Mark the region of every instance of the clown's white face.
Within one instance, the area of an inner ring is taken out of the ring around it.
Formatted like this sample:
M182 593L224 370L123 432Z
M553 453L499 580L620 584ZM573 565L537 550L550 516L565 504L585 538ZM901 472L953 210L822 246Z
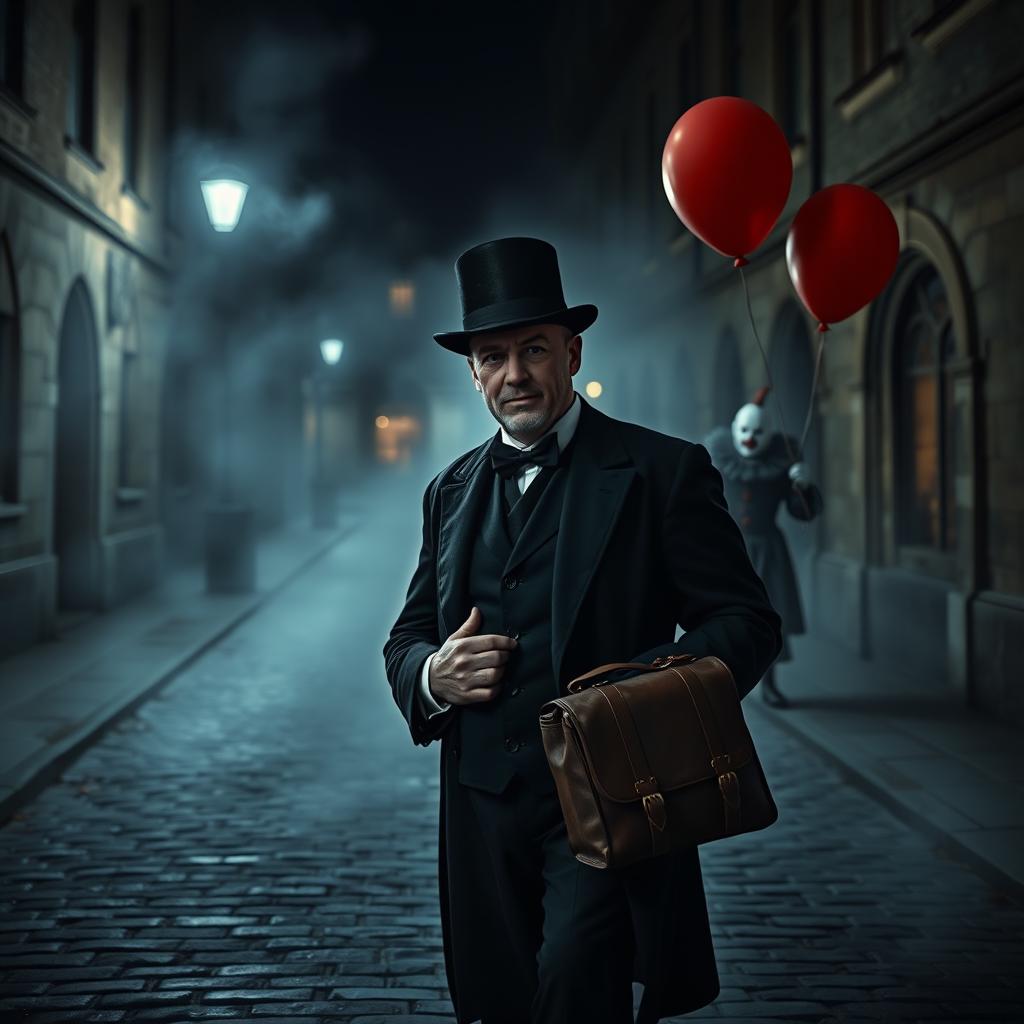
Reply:
M751 403L742 406L737 412L732 423L732 435L735 447L742 456L747 457L758 455L763 449L765 444L765 423L764 411L761 406Z

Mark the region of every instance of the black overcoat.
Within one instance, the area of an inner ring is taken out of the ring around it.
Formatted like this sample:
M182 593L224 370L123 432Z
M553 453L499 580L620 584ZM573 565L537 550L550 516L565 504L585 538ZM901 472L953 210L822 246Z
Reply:
M731 668L741 699L754 687L781 649L781 621L749 559L743 538L725 503L721 476L704 446L610 417L579 396L582 406L571 458L554 558L551 610L553 675L562 694L568 681L603 662L646 661L671 653L715 654ZM432 480L424 492L422 546L404 606L383 648L386 675L414 742L423 746L440 737L439 887L446 972L458 1024L468 1024L501 1002L508 975L500 967L514 956L500 927L500 909L494 904L487 857L472 842L471 809L457 777L452 727L460 708L426 720L415 693L423 662L468 617L467 569L480 514L490 492L494 473L486 451L492 439L460 456ZM698 853L693 847L622 870L634 928L633 978L646 986L637 1024L693 1010L713 1001L719 990ZM687 632L675 642L677 623Z

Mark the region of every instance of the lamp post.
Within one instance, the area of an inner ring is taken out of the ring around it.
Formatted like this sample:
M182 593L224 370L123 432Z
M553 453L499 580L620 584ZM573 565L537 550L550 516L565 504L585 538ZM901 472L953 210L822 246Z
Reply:
M216 502L208 506L206 514L205 547L206 586L209 593L235 593L253 591L255 584L255 544L252 508L235 500L231 469L231 390L229 324L221 312L221 306L215 302L222 393L221 456L219 491ZM238 222L249 186L233 178L209 178L200 183L208 218L215 231L225 233L233 231Z
M312 483L313 527L335 529L337 524L336 490L334 481L326 471L323 460L324 408L324 393L329 378L330 368L338 363L344 347L344 341L332 338L321 341L319 347L323 365L317 367L313 377L313 386L315 413L315 451L314 478Z

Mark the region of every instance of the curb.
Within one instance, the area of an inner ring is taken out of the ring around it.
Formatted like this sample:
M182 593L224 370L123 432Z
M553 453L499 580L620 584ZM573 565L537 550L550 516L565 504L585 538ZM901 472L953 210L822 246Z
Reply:
M965 844L891 793L868 776L854 764L839 755L815 736L813 732L789 720L785 711L776 710L764 705L757 705L757 711L789 734L805 742L839 771L841 777L882 805L900 821L934 841L941 854L964 865L1006 895L1024 905L1024 883Z

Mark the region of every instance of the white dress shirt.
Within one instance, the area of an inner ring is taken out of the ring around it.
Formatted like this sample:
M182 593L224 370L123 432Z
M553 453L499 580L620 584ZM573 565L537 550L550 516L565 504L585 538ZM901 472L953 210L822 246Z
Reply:
M581 404L578 394L574 392L574 398L572 404L553 426L534 442L528 445L524 444L507 433L502 425L500 426L502 442L525 451L532 448L553 431L557 434L559 452L563 451L573 436L579 419ZM452 705L446 702L439 702L429 690L429 670L434 654L425 659L420 678L418 691L423 711L427 718L431 718L450 709ZM515 478L521 494L523 493L540 471L540 465L526 463L519 471Z

